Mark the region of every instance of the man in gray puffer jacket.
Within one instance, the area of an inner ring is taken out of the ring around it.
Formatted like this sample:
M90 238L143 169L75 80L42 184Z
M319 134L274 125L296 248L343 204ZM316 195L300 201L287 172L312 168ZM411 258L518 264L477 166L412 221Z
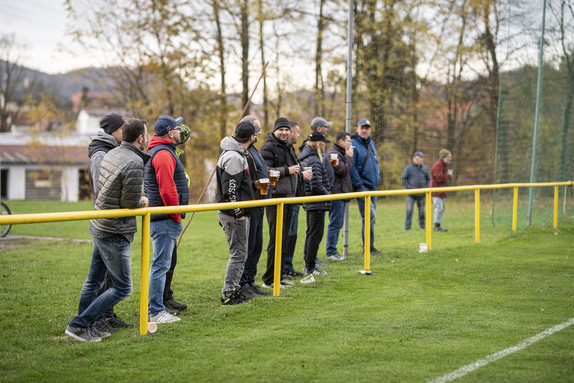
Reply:
M91 220L90 231L99 252L94 252L89 273L82 290L80 307L87 307L70 321L65 333L74 339L80 341L98 342L103 337L110 336L109 332L100 332L92 326L101 314L132 294L133 289L131 271L131 243L137 228L136 217L125 217L123 218L104 218ZM149 201L143 194L143 185L144 165L150 157L141 151L147 145L147 131L144 121L137 119L130 119L122 127L124 140L120 146L108 152L102 160L98 185L99 193L93 209L98 210L147 207ZM106 272L111 276L113 286L98 297L95 296L102 285Z

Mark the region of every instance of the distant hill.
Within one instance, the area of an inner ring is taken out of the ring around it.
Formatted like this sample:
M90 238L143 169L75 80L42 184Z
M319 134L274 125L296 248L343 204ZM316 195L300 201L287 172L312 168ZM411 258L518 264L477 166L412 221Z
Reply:
M63 102L71 102L73 93L81 92L85 86L91 92L110 92L112 88L112 83L108 80L105 69L92 67L75 70L64 74L53 75L28 68L23 67L24 75L24 85L16 91L16 99L22 99L31 92L36 93L49 92L53 92L62 99ZM0 64L4 64L4 60L0 60Z

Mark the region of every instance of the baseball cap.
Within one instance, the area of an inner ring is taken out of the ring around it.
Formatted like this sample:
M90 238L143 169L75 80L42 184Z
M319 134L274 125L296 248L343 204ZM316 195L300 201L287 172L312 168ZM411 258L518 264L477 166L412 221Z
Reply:
M333 123L326 120L322 117L317 117L313 119L311 123L311 129L314 130L321 126L330 127Z
M371 124L370 121L368 119L364 118L363 118L358 121L357 126L369 126L370 128Z
M154 126L154 131L157 136L162 136L166 135L169 131L173 130L178 127L178 125L182 123L184 117L179 117L174 119L168 115L163 116L159 117Z

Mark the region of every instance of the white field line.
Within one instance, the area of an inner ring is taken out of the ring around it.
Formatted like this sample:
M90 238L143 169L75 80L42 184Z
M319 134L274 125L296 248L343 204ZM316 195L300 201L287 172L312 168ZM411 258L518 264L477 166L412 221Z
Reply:
M568 321L548 329L532 337L522 341L516 345L488 356L485 358L462 367L448 374L430 381L428 383L442 383L451 381L461 377L477 369L502 358L508 355L521 350L540 340L566 328L574 324L574 317Z

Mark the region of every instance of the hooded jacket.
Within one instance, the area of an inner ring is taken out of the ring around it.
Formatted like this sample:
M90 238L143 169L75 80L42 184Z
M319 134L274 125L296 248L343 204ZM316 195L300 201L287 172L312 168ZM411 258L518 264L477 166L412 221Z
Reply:
M99 130L96 136L93 136L88 148L88 155L90 160L89 165L89 178L93 193L94 204L98 195L98 181L100 173L101 163L106 153L118 146L116 139L111 135L106 133L102 130Z
M247 201L255 198L252 182L249 172L247 152L234 137L224 137L220 144L222 152L217 163L216 173L217 177L217 203ZM249 209L235 208L236 209L220 210L221 213L238 218L245 216L249 216Z
M131 209L140 208L145 205L140 198L143 194L144 166L150 157L132 144L124 141L119 147L112 150L106 154L101 163L101 174L98 185L100 191L94 205L94 210L106 210L127 208ZM91 223L93 227L102 232L117 234L134 234L137 230L136 217L123 217L119 218L110 218L92 219Z
M404 187L407 189L428 188L429 187L430 177L429 172L427 167L423 165L419 165L412 163L405 167L401 180ZM426 195L422 194L413 194L408 196L415 199L424 199Z
M174 206L187 205L189 201L189 189L187 185L187 180L183 166L175 152L176 145L170 140L162 138L157 136L153 136L148 146L148 153L151 157L145 168L145 193L149 200L149 207L162 206ZM175 213L173 214L155 214L151 216L151 221L158 221L172 218L176 222L180 222L185 217L184 213Z
M299 158L303 166L307 167L308 166L312 167L313 176L311 180L305 183L305 196L327 195L331 194L331 187L329 177L324 165L317 153L310 146L304 146L300 154ZM331 209L331 201L322 201L320 202L304 203L302 207L306 210L321 210L323 211Z
M290 176L288 167L300 164L291 143L279 141L272 132L267 135L266 141L262 146L260 152L267 166L268 170L276 170L280 172L280 177L275 186L272 192L273 197L291 197L299 195L297 188L303 184L302 172Z
M352 137L352 143L354 150L354 165L351 170L351 178L353 186L357 189L363 186L367 187L370 190L375 190L379 187L380 179L379 160L374 142L370 136L365 140L362 139L357 132ZM364 169L363 164L365 164ZM362 167L363 169L361 174Z

